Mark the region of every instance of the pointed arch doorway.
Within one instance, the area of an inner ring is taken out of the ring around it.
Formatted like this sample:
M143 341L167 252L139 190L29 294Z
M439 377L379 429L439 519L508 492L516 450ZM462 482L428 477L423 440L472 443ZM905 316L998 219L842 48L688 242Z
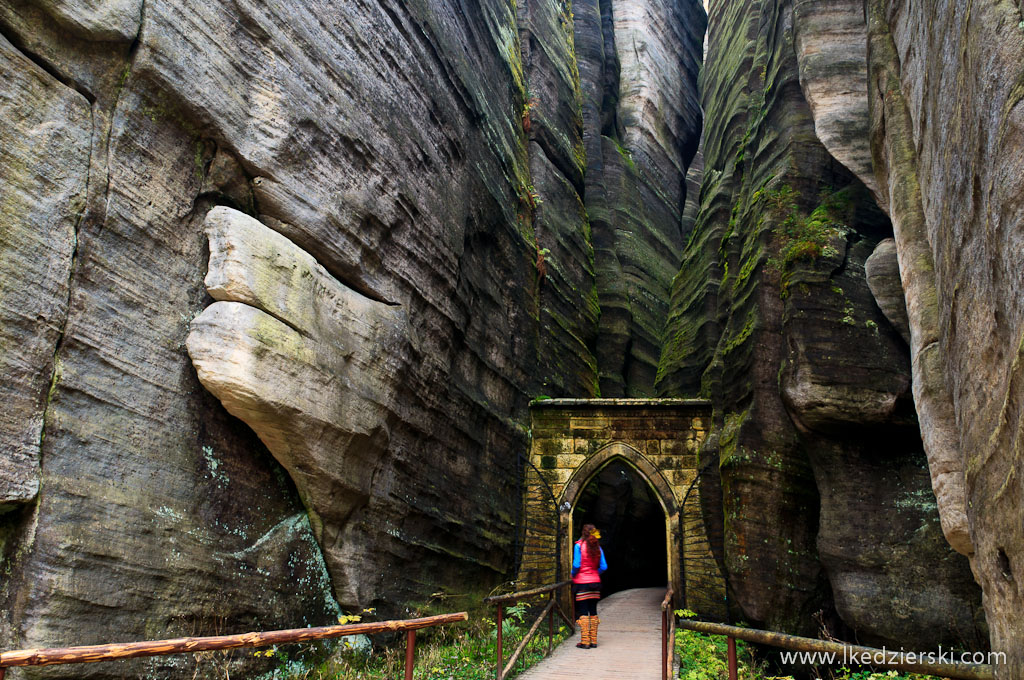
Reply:
M532 440L528 458L530 473L542 480L551 513L557 514L558 530L548 538L526 535L523 540L534 550L529 571L524 564L516 571L522 586L537 586L567 577L571 570L572 546L586 517L634 515L632 529L627 523L607 546L610 580L612 569L621 570L615 579L624 587L654 579L673 588L676 606L684 606L717 618L725 600L725 583L710 548L697 486L698 453L710 425L711 407L707 401L676 399L550 399L531 403ZM687 582L687 573L694 564L693 574L701 574L700 589ZM547 568L537 568L537 550L549 555ZM608 487L622 492L621 497L609 499ZM623 499L634 506L629 513L623 513ZM601 490L592 485L605 486L605 498L601 500ZM532 513L524 499L524 516ZM610 502L615 508L599 507Z
M679 515L671 486L659 470L648 461L640 451L622 442L612 442L585 460L564 487L560 504L564 533L562 554L570 557L566 569L571 568L572 542L577 539L584 523L594 523L602 532L602 544L610 567L603 579L603 595L607 596L620 590L638 587L661 587L680 582L679 576L672 577L678 561L671 559L673 547L678 546L678 529Z

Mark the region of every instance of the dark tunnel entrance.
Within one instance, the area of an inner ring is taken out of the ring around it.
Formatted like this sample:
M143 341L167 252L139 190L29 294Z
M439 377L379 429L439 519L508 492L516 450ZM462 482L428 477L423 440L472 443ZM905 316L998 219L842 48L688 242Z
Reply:
M602 577L602 597L630 588L651 587L665 587L668 581L665 513L654 491L640 473L632 466L620 459L609 463L589 481L580 494L573 512L572 523L575 541L584 523L591 523L598 527L602 537L601 542L609 567Z

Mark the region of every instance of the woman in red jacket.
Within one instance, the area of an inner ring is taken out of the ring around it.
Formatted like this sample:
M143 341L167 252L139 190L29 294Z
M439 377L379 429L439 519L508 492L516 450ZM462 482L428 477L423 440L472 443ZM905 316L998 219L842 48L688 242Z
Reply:
M582 529L581 537L574 545L572 569L573 585L581 637L577 647L586 649L596 647L597 632L600 621L597 615L597 603L600 598L601 579L599 575L608 568L603 551L599 545L600 533L593 524L585 524Z

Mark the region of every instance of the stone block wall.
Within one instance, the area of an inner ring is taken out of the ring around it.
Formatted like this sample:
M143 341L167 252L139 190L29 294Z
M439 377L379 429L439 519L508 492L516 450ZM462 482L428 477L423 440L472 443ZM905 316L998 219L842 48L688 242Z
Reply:
M527 473L544 479L560 515L562 575L569 574L572 543L579 529L572 526L572 512L583 489L604 466L618 459L627 462L648 482L666 512L667 578L676 594L676 602L708 616L725 617L725 581L711 551L700 501L700 485L694 484L698 474L699 451L709 429L711 405L703 400L671 399L554 399L534 402L531 407L532 436L530 462L534 468ZM528 583L554 577L555 565L539 570L535 561L531 572L520 572L518 580ZM546 540L536 535L527 535L524 542L537 551ZM527 515L544 511L535 498L524 506ZM556 552L554 544L547 546L553 561Z

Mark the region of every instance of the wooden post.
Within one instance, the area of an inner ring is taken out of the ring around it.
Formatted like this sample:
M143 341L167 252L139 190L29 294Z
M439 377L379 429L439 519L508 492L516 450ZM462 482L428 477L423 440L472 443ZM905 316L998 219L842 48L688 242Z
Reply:
M6 668L2 667L0 667L0 680L3 680L6 672Z
M405 663L405 680L412 680L413 678L414 655L416 635L416 630L409 630L407 633L407 643Z
M553 628L554 608L552 605L548 618L548 629L549 627L548 635L549 641L547 654L550 655L552 650L553 632ZM551 594L550 598L553 605L555 598L554 590Z
M729 676L730 680L738 680L738 669L735 638L728 637L728 656Z
M497 667L496 676L497 680L503 680L503 656L502 643L503 611L504 605L500 603L498 604L497 619Z
M674 628L670 631L670 621L674 622L674 612L671 611L672 600L674 593L673 588L669 587L661 604L662 618L662 680L668 680L669 668L671 664L670 659L674 659ZM671 637L672 650L671 657L669 650L670 638Z
M662 664L662 680L668 680L668 615L667 610L662 609L662 654L661 658Z

